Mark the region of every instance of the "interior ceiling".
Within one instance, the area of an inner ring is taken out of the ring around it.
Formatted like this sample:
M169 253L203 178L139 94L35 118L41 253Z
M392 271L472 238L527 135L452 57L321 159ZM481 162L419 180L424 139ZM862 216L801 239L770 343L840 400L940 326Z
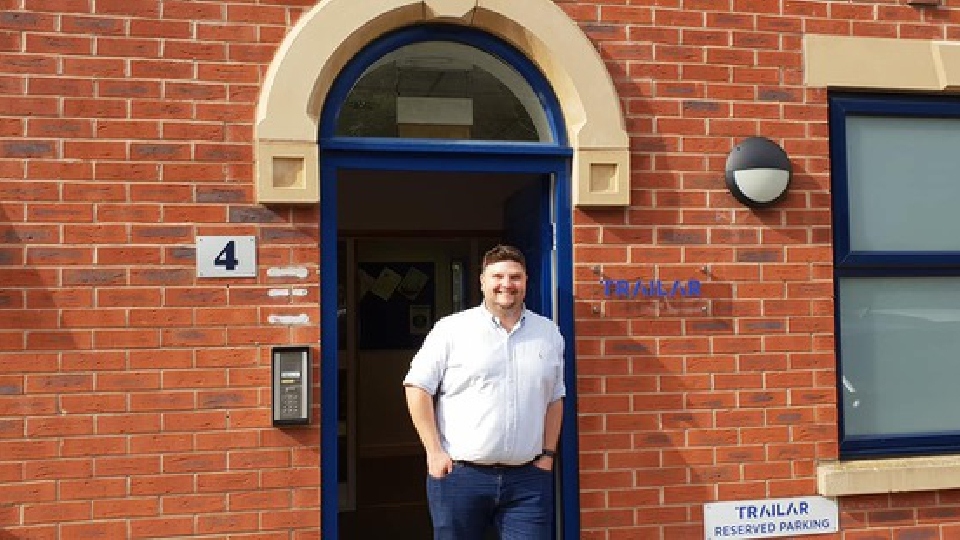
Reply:
M503 207L510 195L538 179L538 175L475 173L390 171L341 171L338 175L338 225L341 230L354 231L451 230L498 231L503 228Z

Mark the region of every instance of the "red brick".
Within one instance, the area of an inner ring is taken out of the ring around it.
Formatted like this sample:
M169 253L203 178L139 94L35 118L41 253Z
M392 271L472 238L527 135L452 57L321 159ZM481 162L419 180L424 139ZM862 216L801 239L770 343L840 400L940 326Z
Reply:
M175 474L163 474L161 475L135 476L130 479L129 493L134 496L153 495L186 494L194 492L194 482L193 475Z
M79 521L88 521L91 516L91 503L87 501L80 501L76 502L62 502L39 504L23 504L23 524L40 524Z
M129 498L110 500L93 500L93 518L98 519L127 517L144 517L155 516L159 514L159 502L156 497L142 498Z
M130 21L130 35L140 37L166 38L170 39L177 38L187 38L191 37L191 29L192 21L157 20L155 19L134 19Z
M160 127L159 123L151 121L135 121L117 120L115 121L103 121L98 123L96 133L98 138L113 139L128 139L132 140L153 139L158 138L160 134ZM123 93L120 89L115 88L111 90L113 96L122 97ZM141 94L143 91L136 91L134 93ZM141 157L138 153L132 157Z
M67 13L60 15L61 23L61 32L72 34L79 34L86 33L100 35L117 35L123 33L122 20L116 18L106 17L76 16ZM36 8L45 11L53 11L60 12L60 3L56 0L31 0L35 2L43 1L46 6L45 8ZM90 6L81 0L72 0L75 2L82 2L86 7ZM85 10L78 10L79 13Z
M60 530L60 540L78 540L92 538L126 538L127 526L125 521L97 521L86 523L68 523L62 524Z
M197 491L202 493L219 492L252 490L260 487L260 481L258 472L252 471L247 471L243 472L226 472L200 473L197 475Z
M92 476L93 468L93 461L90 459L57 459L46 461L33 461L25 463L25 473L24 478L28 480L36 480L49 479L62 481L67 479L78 478L88 478Z
M146 435L134 435L130 437L130 452L133 454L145 454L173 452L186 452L193 448L192 434L148 434ZM151 472L159 472L159 462L158 460L155 468L151 465Z
M163 414L163 430L169 432L183 432L202 431L226 429L227 425L227 416L225 412L221 411L197 411L193 412L174 412Z
M114 38L105 37L97 40L98 51L104 56L117 57L148 58L157 58L160 54L160 41L148 39ZM108 85L117 84L117 81L104 81L100 84L106 84Z
M288 468L276 470L261 471L261 484L263 488L282 488L312 486L320 486L320 478L318 469L314 467L308 468Z
M72 500L82 500L121 497L127 493L126 480L119 478L99 478L97 479L67 480L60 482L60 491L59 495L61 499Z
M99 413L120 412L126 410L126 400L124 395L110 394L105 395L99 394L81 394L77 395L64 395L60 396L61 409L75 413Z
M235 493L229 495L229 505L231 510L236 511L279 509L289 508L291 504L289 491L285 490L275 490L273 491L265 491L245 493Z
M247 431L243 432L235 430L223 433L202 433L196 435L196 442L195 446L197 450L225 450L245 448L255 448L260 446L259 436L257 431ZM230 456L231 464L233 461L233 455Z
M69 417L50 417L32 416L27 419L26 430L26 436L35 438L58 437L81 435L92 435L94 431L93 426L93 418L89 416L70 415Z
M164 517L162 518L141 518L130 520L130 538L168 538L184 536L190 536L194 531L193 517Z
M273 511L264 513L262 519L262 527L268 530L273 529L289 529L294 527L309 528L315 528L319 526L319 521L320 517L319 513L313 510L287 510L283 511Z
M103 202L110 201L121 201L125 199L125 194L122 186L106 184L90 184L81 186L76 184L67 184L63 186L63 199L66 201L78 201L76 202L89 201Z
M85 36L71 36L51 34L27 34L25 40L26 52L33 53L59 54L66 55L90 55L93 50L93 39Z
M128 352L130 369L154 369L177 368L189 368L192 364L193 352L188 350L177 351L175 350L133 350Z
M108 15L125 15L137 18L157 18L160 13L159 8L160 1L152 0L98 0L96 7L96 12Z
M127 415L101 415L97 417L97 433L107 434L154 433L159 431L161 423L159 414L129 414Z
M257 513L237 513L212 514L203 515L197 518L197 532L201 534L230 533L235 533L250 532L258 530L259 521Z
M223 494L217 494L215 495L200 495L170 496L161 498L162 509L162 513L171 515L182 514L205 514L223 512L227 510L227 496ZM238 509L231 506L231 510Z

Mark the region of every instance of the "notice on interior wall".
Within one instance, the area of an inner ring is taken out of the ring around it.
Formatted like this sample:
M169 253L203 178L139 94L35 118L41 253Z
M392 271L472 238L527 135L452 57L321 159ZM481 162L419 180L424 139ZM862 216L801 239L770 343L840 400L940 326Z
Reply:
M359 288L359 298L357 302L357 347L362 350L381 349L417 349L433 324L436 311L436 272L435 263L431 261L410 262L358 262Z
M403 277L391 268L385 267L380 273L372 288L372 292L383 300L390 300L398 286L402 282Z
M410 267L407 271L403 279L397 287L397 291L407 299L413 301L419 295L429 278L426 273L415 267Z
M410 314L409 329L411 334L416 335L426 335L431 328L432 324L432 309L430 305L410 305Z

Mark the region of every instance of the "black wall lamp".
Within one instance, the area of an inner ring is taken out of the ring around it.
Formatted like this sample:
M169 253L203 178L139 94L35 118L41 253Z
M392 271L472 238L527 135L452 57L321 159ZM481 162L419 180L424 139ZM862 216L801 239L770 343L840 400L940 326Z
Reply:
M786 152L774 142L764 137L751 137L744 140L730 151L726 162L725 181L727 188L738 201L749 207L756 208L770 206L777 202L786 194L792 175L792 167Z

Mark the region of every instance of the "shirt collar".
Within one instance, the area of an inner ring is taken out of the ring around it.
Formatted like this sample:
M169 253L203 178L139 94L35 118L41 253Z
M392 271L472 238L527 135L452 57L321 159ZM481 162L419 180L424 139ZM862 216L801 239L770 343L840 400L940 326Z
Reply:
M498 328L503 328L500 319L492 313L489 310L483 302L480 306L485 317L489 317L489 319L494 326ZM525 306L522 309L520 317L516 326L513 331L515 331L523 326L526 316L528 311Z

